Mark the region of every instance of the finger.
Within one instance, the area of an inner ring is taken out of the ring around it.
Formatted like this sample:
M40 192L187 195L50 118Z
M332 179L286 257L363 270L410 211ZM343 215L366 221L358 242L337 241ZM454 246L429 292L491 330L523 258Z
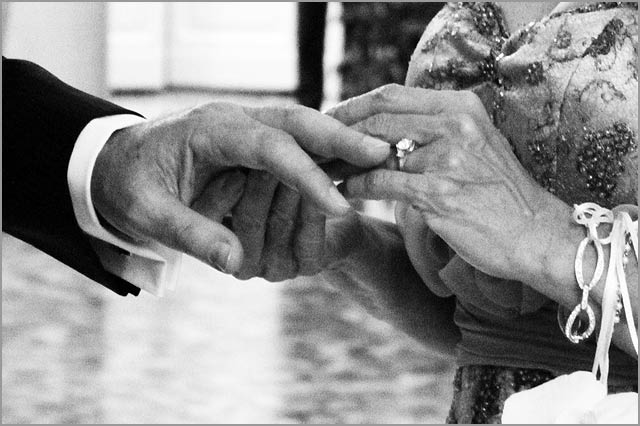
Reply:
M239 240L231 231L220 224L212 221L183 204L175 198L171 198L164 195L156 205L148 229L150 236L166 246L188 254L226 273L232 273L239 269L243 256L243 250Z
M434 174L415 174L379 169L357 176L349 178L340 186L346 197L375 200L392 200L404 202L413 205L419 205L434 195L440 195L454 190L455 186L448 181Z
M242 195L246 179L246 175L242 171L236 170L231 172L227 172L217 176L210 181L202 192L194 202L191 207L197 212L211 220L216 222L221 223L224 216L228 214L240 199Z
M334 181L340 182L349 177L365 173L372 169L367 169L357 166L352 165L341 160L336 160L320 165L323 171ZM379 167L392 170L398 170L398 158L394 155L389 155L383 164L382 163Z
M341 160L334 160L320 165L321 169L334 181L340 181L350 176L361 174L367 171L367 169L347 163Z
M337 120L306 107L296 106L291 108L249 110L247 113L259 121L273 128L279 129L291 135L305 151L327 159L340 159L359 166L368 168L383 163L390 151L389 145L382 141L360 133L351 129Z
M421 147L406 155L404 163L401 169L402 172L422 174L426 172L437 173L437 174L450 176L450 173L460 171L466 154L463 148L455 144L445 140L439 140L426 146Z
M301 275L312 275L318 273L325 264L325 226L326 216L313 206L303 200L299 209L299 230L295 236L294 251L294 255L297 260L298 266L298 273Z
M395 84L389 84L357 97L352 98L342 102L325 112L327 114L347 125L351 125L373 115L381 113L410 114L425 114L430 115L455 112L469 113L479 117L486 114L484 107L478 97L470 91L458 91L436 90L417 88L411 88Z
M267 172L253 170L248 173L245 189L241 199L232 211L232 228L238 237L244 249L245 254L242 266L235 276L240 279L248 279L259 275L261 266L261 258L265 240L266 226L273 197L278 184L277 180Z
M293 247L300 199L300 195L290 188L283 185L279 185L274 196L268 220L262 259L261 264L261 276L270 281L280 281L293 277L297 267L293 254Z
M313 202L326 213L332 215L342 215L351 210L351 206L337 190L333 182L321 169L300 147L291 136L284 132L274 129L269 134L269 141L262 144L258 155L261 168L270 172L283 182L293 188Z
M398 141L404 138L408 138L413 140L419 145L425 145L441 139L447 136L452 135L455 130L453 121L447 117L440 115L433 116L429 115L380 113L366 118L350 126L359 132L370 134L390 142L395 145Z

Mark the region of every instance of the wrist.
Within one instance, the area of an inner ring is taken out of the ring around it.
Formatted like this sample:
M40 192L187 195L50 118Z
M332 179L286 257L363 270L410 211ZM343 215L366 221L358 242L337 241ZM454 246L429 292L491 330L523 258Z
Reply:
M579 245L587 235L586 228L573 220L573 207L566 206L555 215L555 220L547 228L546 244L541 244L542 251L538 257L536 272L529 277L530 285L544 294L565 306L573 308L580 300L582 292L578 286L575 273L576 257ZM587 245L581 260L582 272L585 282L590 282L595 272L595 267L597 260L597 253L592 243ZM608 236L612 228L611 224L601 223L598 227L598 236L603 237ZM609 248L605 245L603 251L605 265L608 265ZM596 283L594 295L602 292L602 285ZM606 277L606 266L600 282Z
M102 225L110 231L120 236L136 237L131 230L123 229L123 224L127 223L126 219L135 202L128 195L127 186L123 183L127 170L124 166L126 157L130 155L126 147L131 141L135 140L135 136L138 126L135 125L116 130L111 134L97 156L91 176L90 185L90 195L92 204Z
M578 245L585 235L584 228L574 223L572 219L572 208L557 198L550 196L551 201L537 214L532 222L526 237L523 252L524 256L521 261L524 267L520 272L522 278L520 280L543 294L555 300L566 297L563 293L568 287L577 289L574 270L575 255Z
M96 174L103 174L103 163L102 159L97 163L98 156L105 150L105 146L112 135L120 129L135 125L145 120L137 115L123 114L97 118L89 122L78 136L71 155L67 171L67 180L74 211L79 227L86 233L97 238L104 238L104 231L101 227L94 199L99 197L95 190L94 183ZM105 213L100 208L100 214Z

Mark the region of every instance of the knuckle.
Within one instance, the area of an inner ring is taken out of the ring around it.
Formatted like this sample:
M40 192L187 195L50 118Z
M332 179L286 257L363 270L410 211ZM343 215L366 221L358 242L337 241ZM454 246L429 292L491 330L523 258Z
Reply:
M402 88L399 84L392 83L394 84L388 84L377 89L372 93L374 104L378 106L382 106L390 104L397 100L401 94Z
M476 137L479 133L479 129L474 118L470 114L464 113L459 113L455 115L453 122L454 124L454 131L457 135L465 140L471 139Z
M438 206L441 211L449 213L456 211L458 207L453 197L445 196L439 198ZM446 192L444 190L440 192L442 193Z
M399 84L395 83L392 83L385 85L381 88L386 92L387 92L389 96L397 96L402 92L403 88L403 86Z
M461 168L464 161L465 152L463 150L456 147L451 147L448 153L447 160L447 166L449 170L457 171Z
M367 120L366 126L366 130L370 135L377 136L386 134L390 126L390 122L389 115L385 113L380 113L374 115Z

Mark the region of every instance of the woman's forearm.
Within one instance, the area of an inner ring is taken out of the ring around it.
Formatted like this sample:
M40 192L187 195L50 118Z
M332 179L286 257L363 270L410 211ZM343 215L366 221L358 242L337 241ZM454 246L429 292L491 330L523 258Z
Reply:
M330 269L322 273L321 277L331 285L338 288L356 300L373 315L392 324L428 347L443 355L450 355L459 339L460 334L453 321L455 302L454 298L439 298L431 292L414 269L407 255L402 238L394 224L364 216L359 216L356 235L350 235L345 244L358 244L342 259L333 263Z

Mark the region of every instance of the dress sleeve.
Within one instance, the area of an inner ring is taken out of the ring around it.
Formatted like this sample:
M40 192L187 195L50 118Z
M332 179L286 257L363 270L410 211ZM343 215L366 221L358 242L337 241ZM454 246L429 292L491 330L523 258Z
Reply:
M510 319L536 311L552 301L542 294L519 282L500 279L483 273L466 262L452 250L442 238L411 214L410 209L407 205L399 204L396 209L396 220L409 258L414 268L432 293L440 297L456 296L461 302L498 317Z

